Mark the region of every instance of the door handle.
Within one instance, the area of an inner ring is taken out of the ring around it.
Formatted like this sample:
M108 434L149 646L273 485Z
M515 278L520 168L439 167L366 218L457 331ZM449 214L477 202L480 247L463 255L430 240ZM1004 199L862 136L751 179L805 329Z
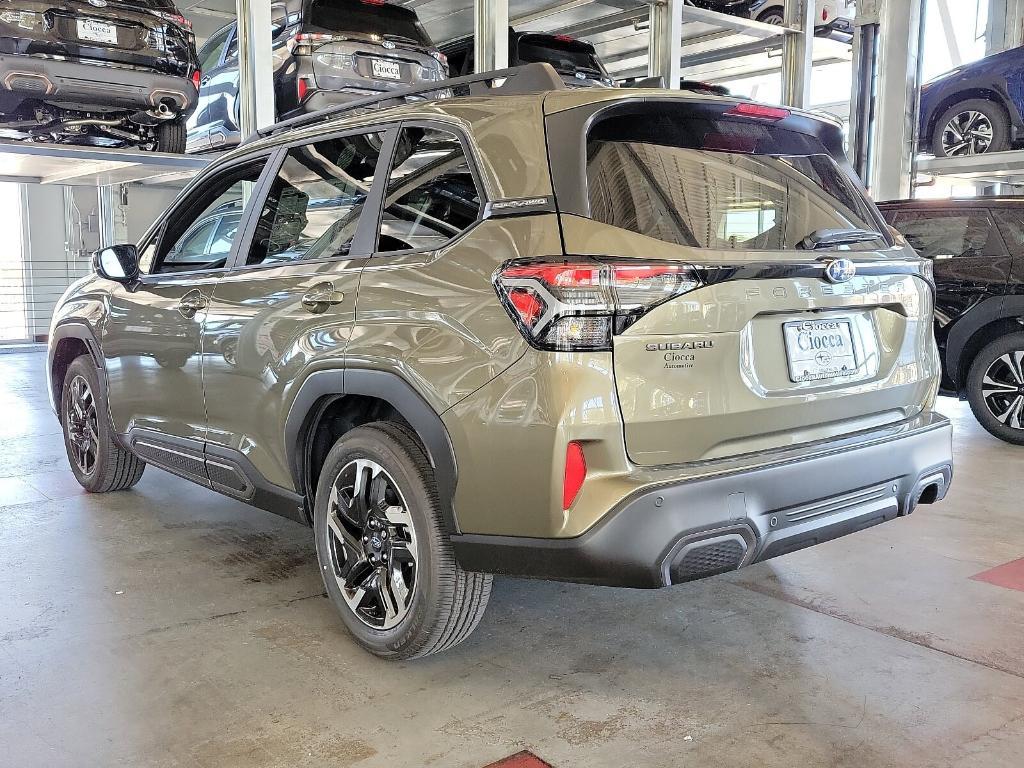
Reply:
M193 290L184 295L179 301L178 306L179 313L186 318L191 319L200 311L204 309L208 306L208 299L199 290Z
M344 293L335 291L333 283L329 282L322 282L313 286L302 296L301 301L303 308L310 312L318 314L326 311L330 306L340 304L344 299Z

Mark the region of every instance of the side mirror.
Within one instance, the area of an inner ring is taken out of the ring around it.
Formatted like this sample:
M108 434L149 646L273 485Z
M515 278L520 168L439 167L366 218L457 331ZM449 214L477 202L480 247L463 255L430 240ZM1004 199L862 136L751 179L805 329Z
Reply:
M129 244L121 244L102 249L96 252L93 257L94 269L100 277L124 284L132 283L139 277L139 256L135 245Z

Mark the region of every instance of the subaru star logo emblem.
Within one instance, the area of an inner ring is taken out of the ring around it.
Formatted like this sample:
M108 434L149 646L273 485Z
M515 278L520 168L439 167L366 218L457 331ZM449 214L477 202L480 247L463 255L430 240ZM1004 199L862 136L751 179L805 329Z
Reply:
M832 283L843 283L852 279L856 274L856 267L855 263L848 259L836 259L827 264L825 270L825 277Z
M107 0L88 0L89 3L95 7L99 7L101 8L107 6Z
M382 46L386 49L395 49L397 45L393 42L386 40L382 42Z

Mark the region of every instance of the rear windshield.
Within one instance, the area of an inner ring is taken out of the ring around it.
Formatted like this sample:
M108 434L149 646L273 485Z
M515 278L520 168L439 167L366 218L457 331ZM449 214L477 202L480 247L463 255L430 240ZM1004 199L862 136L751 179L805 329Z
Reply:
M386 39L397 40L406 40L425 46L432 46L433 44L414 11L394 5L358 0L313 0L308 21L309 25L339 33L379 34Z
M670 114L614 117L600 122L589 132L587 150L587 179L591 218L673 244L710 249L739 250L791 250L810 234L825 229L862 229L883 232L885 227L857 182L836 162L817 138L760 121L678 117ZM855 251L890 246L885 235L876 240L848 246Z
M558 72L574 74L578 71L598 77L603 76L604 72L593 48L587 44L569 39L561 39L555 36L541 35L528 35L520 38L517 48L517 57L520 63L530 63L545 62L551 64Z

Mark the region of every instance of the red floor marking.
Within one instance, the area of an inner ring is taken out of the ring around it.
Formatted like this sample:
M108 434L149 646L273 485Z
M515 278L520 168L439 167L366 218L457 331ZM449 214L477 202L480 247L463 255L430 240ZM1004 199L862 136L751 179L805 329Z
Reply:
M1002 587L1019 591L1024 591L1024 557L996 567L975 575L970 579L990 583Z
M553 768L549 764L528 751L521 752L485 766L485 768Z

